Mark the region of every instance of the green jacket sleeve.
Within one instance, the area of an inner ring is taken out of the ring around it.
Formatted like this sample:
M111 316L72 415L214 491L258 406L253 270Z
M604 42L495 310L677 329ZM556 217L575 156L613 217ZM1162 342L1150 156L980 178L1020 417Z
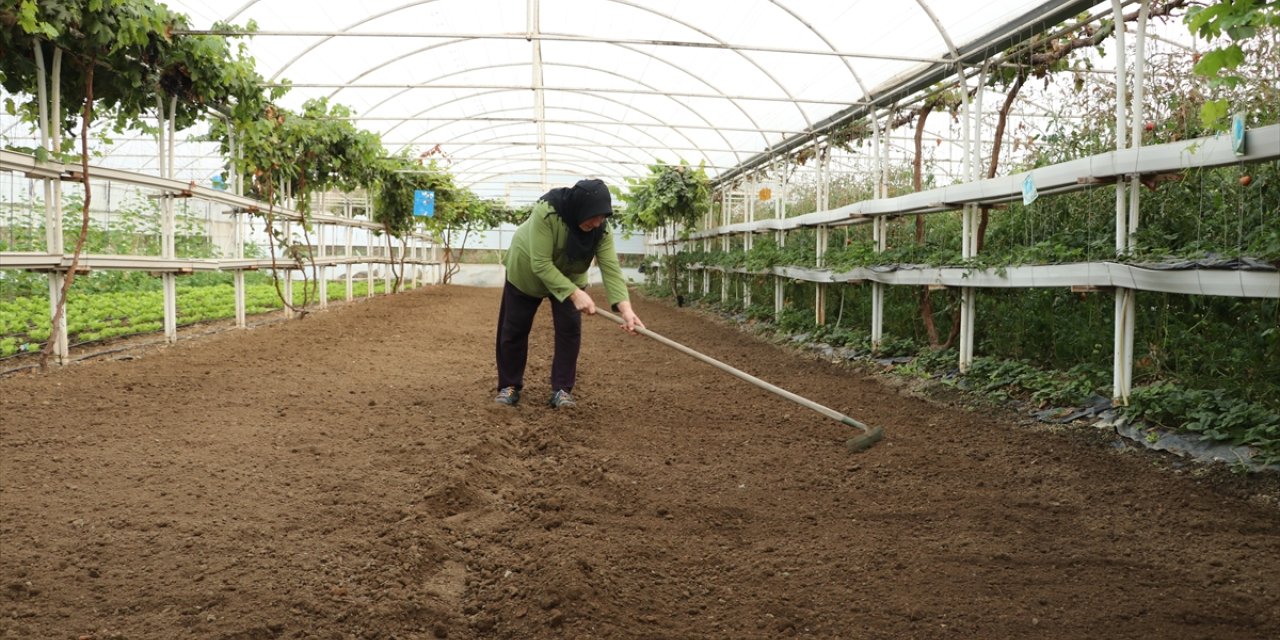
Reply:
M603 283L606 289L608 300L610 305L629 300L629 296L626 284L615 249L612 233L606 233L597 247L596 257L601 273Z
M529 249L530 266L535 275L545 286L557 301L564 301L579 288L558 269L554 262L554 253L556 242L552 225L559 222L551 216L544 216L532 225Z

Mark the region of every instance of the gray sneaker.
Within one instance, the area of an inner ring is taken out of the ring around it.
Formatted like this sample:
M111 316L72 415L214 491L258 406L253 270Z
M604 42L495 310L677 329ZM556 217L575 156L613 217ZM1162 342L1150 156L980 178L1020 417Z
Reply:
M496 403L509 406L514 406L518 404L520 397L520 390L513 386L509 386L499 390L498 394L495 400Z
M553 408L559 409L564 408L572 408L576 407L576 403L568 390L557 390L551 397L549 404Z

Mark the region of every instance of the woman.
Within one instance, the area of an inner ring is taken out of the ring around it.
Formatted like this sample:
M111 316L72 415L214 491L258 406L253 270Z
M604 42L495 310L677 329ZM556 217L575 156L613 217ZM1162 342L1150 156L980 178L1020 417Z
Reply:
M623 319L623 329L634 335L636 327L645 327L632 309L612 238L604 223L606 218L613 215L610 193L604 183L597 179L580 180L571 188L552 189L535 204L529 217L516 231L505 262L506 278L498 320L496 355L498 374L498 403L513 406L519 402L528 352L528 339L536 311L544 298L551 298L555 343L551 372L551 407L566 408L577 406L572 395L581 340L582 314L595 315L595 303L583 289L587 284L587 271L593 258L598 262L609 301Z

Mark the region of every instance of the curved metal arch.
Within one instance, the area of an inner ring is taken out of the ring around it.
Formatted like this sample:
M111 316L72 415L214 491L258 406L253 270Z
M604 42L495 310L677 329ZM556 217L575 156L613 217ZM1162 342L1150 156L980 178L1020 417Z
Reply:
M418 6L429 4L440 0L412 0L412 1L384 11L379 13L369 15L338 30L343 33L366 23L386 16L401 11ZM283 72L303 57L334 38L336 36L326 36L315 42L289 60L272 75L269 81L275 82ZM250 0L245 8L254 4L260 0Z
M381 62L377 65L369 68L350 79L344 84L351 84L372 73L398 61L430 50L473 40L472 38L457 38L439 42L407 52ZM351 87L340 87L333 90L328 96L331 101L340 92ZM375 108L391 98L387 98L370 108ZM392 97L403 94L406 90L395 93Z
M740 103L737 98L729 98L724 91L691 71L658 55L638 49L634 46L620 43L606 43L646 57L673 68L723 96L757 129L761 129L760 125ZM364 71L347 82L353 82L390 64L429 50L449 45L474 40L471 38L458 38L420 48L394 57ZM516 66L520 63L513 63L474 67L435 77L425 82L433 82L453 75L506 66ZM674 96L667 96L710 126L715 127L700 112ZM592 70L605 72L637 83L656 92L660 90L636 80L599 67L583 66ZM409 89L403 89L370 106L370 111L409 91ZM542 66L581 66L568 63L549 63L544 61ZM336 89L329 94L330 100L346 87ZM770 145L767 136L761 130L760 134L766 145ZM733 147L726 139L728 146ZM845 61L846 67L850 63Z
M526 175L531 178L526 182L540 185L545 184L549 186L561 180L548 180L544 183L541 177L541 163L537 161L521 163L510 162L493 167L487 172L475 172L470 179L467 173L455 177L459 182L472 189L480 190L501 188L503 183L493 180L494 175ZM553 165L549 163L547 171L548 177L563 173L570 176L600 178L606 178L611 182L622 183L625 177L608 171L602 171L596 167L567 162L558 162Z
M231 22L242 13L251 7L260 0L249 0L244 4L227 18L226 17L226 22Z
M548 133L547 135L579 142L585 143L589 145L600 146L598 141L565 133ZM499 142L513 138L517 135L531 135L529 134L509 134L511 135L499 136L482 141L486 143L495 142ZM477 145L463 143L457 150L467 149Z
M484 115L506 113L506 111L511 111L522 108L514 108L510 109L500 109L479 114ZM628 160L633 161L637 164L646 164L644 160L636 159L635 155L626 154ZM584 111L584 113L590 113L587 109L565 108L552 108L555 109L561 109L575 111ZM653 156L653 160L662 160L657 154L653 154L653 152L649 152L649 156ZM585 127L595 123L572 123ZM416 142L416 139L406 143L406 146L411 145ZM617 151L619 147L613 146L609 146L612 150ZM481 131L481 129L474 129L474 131ZM521 124L519 123L505 123L508 124ZM599 132L607 134L609 132Z
M600 159L585 158L570 156L563 156L567 159L595 164L604 164L610 162L624 162L641 166L647 166L643 163L631 161L617 161L600 152L585 147L573 149L595 154ZM487 158L471 161L459 161L456 165L460 165L464 162L469 162L474 163L474 166L467 166L468 169L475 170L476 168L497 160L508 160L521 159L525 160L536 159L541 156L534 157L520 156L521 157L495 158ZM564 154L564 148L555 152L558 154ZM460 170L463 167L457 166ZM548 155L548 160L552 157Z
M491 181L497 178L511 176L534 175L538 171L511 170L513 171L502 171L480 177L470 181L460 181L464 186L473 187L476 185ZM612 178L626 178L624 176L613 174L600 174L588 171L588 175L601 176Z
M806 20L787 7L781 4L780 0L770 0L770 2L793 19L809 30L833 51L838 51L837 47L821 32ZM862 91L864 96L869 95L869 89L853 67L851 62L846 58L842 57L840 58L850 73L855 82Z
M458 173L473 172L479 167L496 160L541 160L541 155L509 155L505 156L476 156L465 159L465 164L458 162L451 166L451 170L456 169ZM554 157L566 160L585 162L595 165L605 165L625 167L642 166L635 162L620 160L596 159L565 154L563 150L559 150Z
M653 87L638 81L634 78L628 78L610 70L597 67L590 67L590 65L584 65L568 63L548 63L544 60L543 67L564 67L588 69L597 72L607 73L636 83L655 92L660 92L657 87ZM484 65L481 67L474 67L466 69L462 69L433 78L428 79L427 83L438 81L438 79L448 78L450 76L457 76L457 74L476 72L476 70L495 69L506 67L522 67L530 63L501 63L503 64ZM687 110L697 118L701 120L711 128L716 130L716 125L712 124L706 117L697 110L688 105L683 101L678 99L674 96L665 96L670 100L674 101ZM743 115L756 129L760 129L760 125L751 116L740 104L737 104L737 100L727 99ZM371 110L377 109L382 105L387 104L387 102L403 95L410 90L403 90L392 94L384 99L377 102L368 109ZM681 72L688 73L687 70L677 65L644 51L637 51L636 49L637 54L648 56L665 64L670 64ZM663 119L657 118L652 114L646 113L646 111L634 108L634 106L624 105L648 116L661 123ZM703 79L694 77L696 79L711 88L715 91L724 95L724 92L719 89L708 82L703 81ZM721 132L720 137L728 147L733 147L732 143L728 142L727 138ZM374 67L352 79L357 79L366 75L379 67ZM437 106L444 106L442 105L434 105L433 108L429 108L413 115L418 116L426 113ZM764 138L765 145L768 145L768 136L765 136L764 132L760 132L760 137ZM341 87L329 94L329 98L335 96L339 91L343 91ZM411 54L406 54L388 61L400 60ZM487 91L482 93L475 93L475 95L488 95L491 91ZM412 52L428 51L429 47L424 47L424 49L420 49ZM383 133L388 133L398 126L397 124ZM621 46L625 49L631 50L631 47L620 45L616 46ZM454 101L444 102L444 104L451 104ZM460 42L455 39L453 42ZM737 155L736 150L733 154Z
M618 178L625 178L627 174L619 173L614 169L603 167L587 162L581 162L559 158L554 160L548 158L549 167L553 164L559 166L573 167L588 175L595 176L606 176ZM527 163L532 167L531 174L540 174L540 159L536 158L531 159L525 158L513 158L511 159L500 159L483 170L479 168L455 175L466 175L481 174L485 171L492 171L500 168L519 163Z
M518 165L514 161L505 166L493 167L489 173L474 173L476 177L470 180L465 179L466 173L462 181L474 187L492 184L491 180L494 176L503 175L526 175L532 177L541 175L540 162L533 162L525 161L526 165ZM548 174L557 173L564 173L572 176L606 178L618 184L623 184L627 176L610 171L602 171L597 168L564 161L558 161L548 166ZM541 182L540 176L528 182Z
M612 124L626 127L650 138L659 146L665 144L651 133L638 126L611 119L614 123L584 122L570 123L576 125L592 128L598 124ZM431 128L414 137L404 144L401 148L417 143L418 139L432 132L457 123L463 120L454 120ZM494 114L520 110L524 110L523 106L489 111L479 112L473 115L482 117ZM591 113L597 117L606 117L601 114L584 109L572 107L551 106L549 109ZM659 159L657 155L651 152L648 154L655 159ZM569 123L550 123L554 124L571 124ZM706 152L702 152L706 157Z
M519 66L527 66L531 63L518 62L486 65L455 71L428 79L424 82L429 83L460 74L491 69ZM552 63L544 62L542 66L560 66L585 69L605 73L631 81L655 92L660 90L647 84L606 69L585 65L579 65L571 63ZM611 98L587 92L575 92L612 102L645 115L657 122L664 120L644 110L623 102L615 98ZM698 111L674 96L665 96L670 100L681 106L710 127L715 126ZM376 109L391 100L407 92L407 88L389 96L369 107L368 112ZM412 115L417 117L434 109L467 98L463 97L431 106ZM697 149L701 147L677 128L671 127L672 131L683 138ZM717 130L718 134L729 148L736 148L723 133ZM403 123L403 122L386 129L382 134L388 134ZM735 159L740 160L739 152L734 151ZM493 92L484 92L471 95L487 95ZM656 138L652 138L660 143ZM704 156L708 157L704 151Z
M926 0L916 0L917 3L933 23L947 47L952 56L953 60L958 61L960 57L958 50L940 20L928 5Z
M661 11L656 10L628 0L605 0L613 3L625 5L643 11L647 12L685 27L702 35L723 46L730 47L729 43L715 36L703 29ZM787 97L802 119L809 126L813 125L806 112L800 107L795 98L785 86L758 62L743 52L731 48L727 50L731 50L756 68L766 77Z
M785 86L758 62L744 52L734 49L725 41L700 28L666 13L625 0L605 0L647 12L685 27L704 36L725 47L752 65L764 75L788 98L807 126L813 125L804 110L796 103L795 98ZM407 3L379 13L370 15L339 30L345 32L366 23L409 8L429 4L440 0L414 0ZM327 36L309 46L278 69L269 80L275 82L282 73L304 56L335 37ZM236 12L233 17L237 15L259 0L249 0L249 3ZM718 93L725 94L717 89Z
M613 156L607 154L590 147L564 147L558 146L553 150L547 150L551 153L564 153L568 151L579 151L593 154L599 159L595 161L606 163L614 163L647 167L649 163L632 158L620 158ZM475 158L453 159L453 164L460 164L475 161ZM587 158L578 158L580 159L587 160ZM490 158L481 158L486 160Z
M464 100L495 93L516 91L512 89L496 89L489 91L467 95L437 104L414 114L414 118L430 110ZM637 109L617 99L585 92L574 92L609 102L615 103L634 110L656 120L661 120L644 110ZM682 132L675 130L675 132L687 141L691 147L701 153L704 159L710 161L711 157L708 152ZM633 127L640 133L644 134L654 141L657 145L665 147L664 143L650 133L637 127ZM410 145L413 141L402 145L401 149ZM730 150L735 148L729 145ZM737 152L732 150L736 157Z
M465 132L441 142L439 144L453 143L462 137L493 130L508 127L522 125L523 123L504 122L491 125ZM576 126L590 129L597 132L614 137L625 142L625 138L615 134L581 123L577 123L564 126ZM606 148L613 148L606 144L601 144L599 140L593 140L577 136L570 136L566 134L556 134L562 137L567 137ZM471 145L463 144L458 150L469 148ZM655 154L651 154L656 161L662 160ZM636 159L624 153L624 157L634 160ZM638 165L646 163L637 160Z
M658 91L657 88L648 86L649 85L632 78L628 78L610 70L593 67L589 65L585 65L566 63L545 63L545 60L542 67L562 67L586 69L596 72L611 74L612 76L624 79L639 84L649 90ZM475 72L475 70L496 69L510 67L527 67L528 63L501 63L499 64L491 64L469 69L456 70L456 72L450 72L434 78L430 78L428 82L434 82L450 76L457 76L457 74ZM597 96L593 93L584 92L584 95L596 97L601 100L608 100L627 109L631 109L647 116L656 123L663 122L663 119L633 105L629 105L617 99L609 99L603 96ZM696 110L671 96L667 96L667 99L673 101L682 106L704 122L710 127L715 127L713 124ZM693 146L698 147L698 143L696 143L678 129L674 127L668 127L672 132L677 134L683 138ZM430 106L424 110L418 111L412 116L419 116L446 104L452 104L453 100L442 104ZM723 133L717 131L718 136L724 141L724 145L732 148L733 145ZM370 110L377 108L395 96L402 95L403 90L371 107ZM403 123L395 124L382 133L389 133L393 131ZM658 138L653 137L650 133L650 138L659 143Z

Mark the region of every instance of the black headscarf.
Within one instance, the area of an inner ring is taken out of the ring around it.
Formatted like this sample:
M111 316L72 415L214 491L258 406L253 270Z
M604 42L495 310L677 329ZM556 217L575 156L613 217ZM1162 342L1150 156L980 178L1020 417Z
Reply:
M601 225L591 231L583 231L580 227L581 223L595 216L612 216L611 196L607 187L600 179L585 179L578 181L572 188L558 188L550 190L540 198L550 204L557 214L567 225L569 233L566 249L569 258L574 261L588 260L595 255L595 251L605 232L605 225Z

